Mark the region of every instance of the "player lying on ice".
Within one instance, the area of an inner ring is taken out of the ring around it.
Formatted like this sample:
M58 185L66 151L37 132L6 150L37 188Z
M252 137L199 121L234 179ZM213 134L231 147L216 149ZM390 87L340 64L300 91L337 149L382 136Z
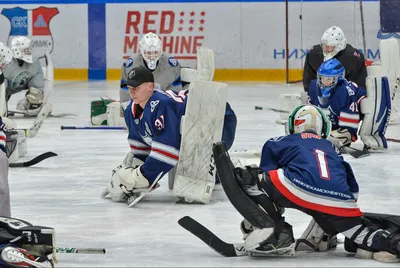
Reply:
M235 168L230 159L224 144L219 142L214 146L213 150L217 171L226 194L233 205L244 218L240 226L244 236L244 245L248 253L256 255L283 254L292 254L295 247L325 250L335 246L330 244L330 236L342 233L346 238L346 249L357 253L360 258L374 258L384 260L386 255L373 253L380 252L392 253L396 256L400 256L400 229L387 224L373 216L369 218L364 216L357 204L357 199L359 188L351 167L343 158L331 142L326 139L329 135L330 125L323 112L313 105L302 105L294 110L289 117L287 127L287 136L275 137L268 140L263 147L260 166L247 166L243 168ZM310 225L296 245L292 230L292 226L286 222L283 216L284 208L290 208L299 210L311 216L313 220Z
M125 158L123 164L114 169L111 180L108 184L107 188L102 195L104 197L108 196L115 201L127 201L127 198L136 192L143 192L156 186L157 180L167 173L176 165L178 161L181 143L181 119L185 112L187 101L191 96L190 92L187 98L188 91L181 91L177 94L171 91L163 92L154 89L154 77L151 71L144 67L135 67L128 74L127 86L132 99L124 113L125 120L129 131L128 139L131 150ZM222 139L227 145L229 149L232 144L234 139L237 119L233 111L229 114L230 106L226 104ZM211 154L211 148L206 160L209 161ZM210 132L214 130L206 130Z

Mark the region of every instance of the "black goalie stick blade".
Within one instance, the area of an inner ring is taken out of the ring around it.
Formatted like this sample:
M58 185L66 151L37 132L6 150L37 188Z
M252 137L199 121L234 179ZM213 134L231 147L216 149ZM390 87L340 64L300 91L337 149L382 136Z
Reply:
M29 167L35 165L40 162L48 158L52 157L57 156L57 154L53 152L46 152L36 157L31 160L26 162L15 163L11 163L10 162L9 167Z
M178 221L178 224L191 233L196 236L205 243L211 248L218 253L223 256L227 257L248 256L243 244L230 244L223 241L214 234L209 230L198 222L189 216L185 216Z
M367 148L364 146L363 150L359 150L355 148L349 147L345 147L344 150L353 157L355 158L359 158L369 156L370 154Z

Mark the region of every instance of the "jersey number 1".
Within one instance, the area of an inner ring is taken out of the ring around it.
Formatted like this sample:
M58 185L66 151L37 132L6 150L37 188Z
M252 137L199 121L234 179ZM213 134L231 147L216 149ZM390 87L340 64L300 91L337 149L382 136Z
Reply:
M325 152L315 148L314 153L316 156L318 164L320 176L320 178L326 180L330 180L328 165L326 157Z

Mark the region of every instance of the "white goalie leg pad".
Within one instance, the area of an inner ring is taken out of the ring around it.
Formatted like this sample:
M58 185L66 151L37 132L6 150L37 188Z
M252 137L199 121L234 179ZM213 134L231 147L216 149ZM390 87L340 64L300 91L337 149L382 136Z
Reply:
M379 46L380 50L380 60L379 65L375 64L367 67L368 76L384 76L388 78L390 89L391 99L394 100L394 97L400 85L400 46L398 40L394 38L389 38L391 39L380 40Z
M126 125L123 112L124 110L121 105L123 105L119 102L112 102L107 105L106 113L107 117L107 125L110 126L119 126L126 127Z
M212 81L214 77L215 67L214 53L211 49L204 47L200 47L197 51L197 69L185 68L181 68L181 80L185 82L202 81Z
M337 236L331 236L325 233L320 226L312 218L308 226L301 236L296 242L296 251L315 251L317 250L323 252L336 248L337 244Z
M212 147L214 143L221 141L223 124L228 92L227 85L222 83L199 81L195 81L190 84L184 120L181 124L182 129L181 132L182 136L180 150L179 159L177 165L177 170L173 185L173 192L178 198L182 198L189 202L193 201L206 204L209 203L215 184L215 165L212 156Z
M53 92L54 88L53 86L54 84L54 66L49 52L46 48L45 55L44 59L45 57L46 66L44 72L45 80L44 93L43 91L44 99L44 103L45 105L48 101L48 100Z
M303 103L303 102L302 98L300 94L282 94L279 96L280 110L284 111L286 112L280 112L279 114L281 119L283 120L287 120L289 116L292 111Z
M7 108L6 93L5 82L3 82L0 86L0 115L1 117L6 116L7 112ZM1 69L0 72L1 74Z
M181 68L181 80L185 82L189 82L189 83L195 80L196 79L197 71L196 69L186 68L182 67L184 68Z
M364 144L370 148L378 150L387 149L387 142L385 136L386 130L390 119L391 109L390 91L388 81L386 77L378 77L372 76L367 78L366 82L367 92L367 98L364 98L361 102L361 111L364 115L361 126L359 131L359 135Z

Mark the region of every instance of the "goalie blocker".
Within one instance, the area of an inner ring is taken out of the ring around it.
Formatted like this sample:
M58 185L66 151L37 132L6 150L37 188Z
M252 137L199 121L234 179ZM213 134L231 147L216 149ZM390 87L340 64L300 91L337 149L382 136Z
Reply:
M53 228L40 226L34 226L26 221L14 218L4 217L0 217L0 265L3 267L53 267L57 262L55 250L55 232Z

